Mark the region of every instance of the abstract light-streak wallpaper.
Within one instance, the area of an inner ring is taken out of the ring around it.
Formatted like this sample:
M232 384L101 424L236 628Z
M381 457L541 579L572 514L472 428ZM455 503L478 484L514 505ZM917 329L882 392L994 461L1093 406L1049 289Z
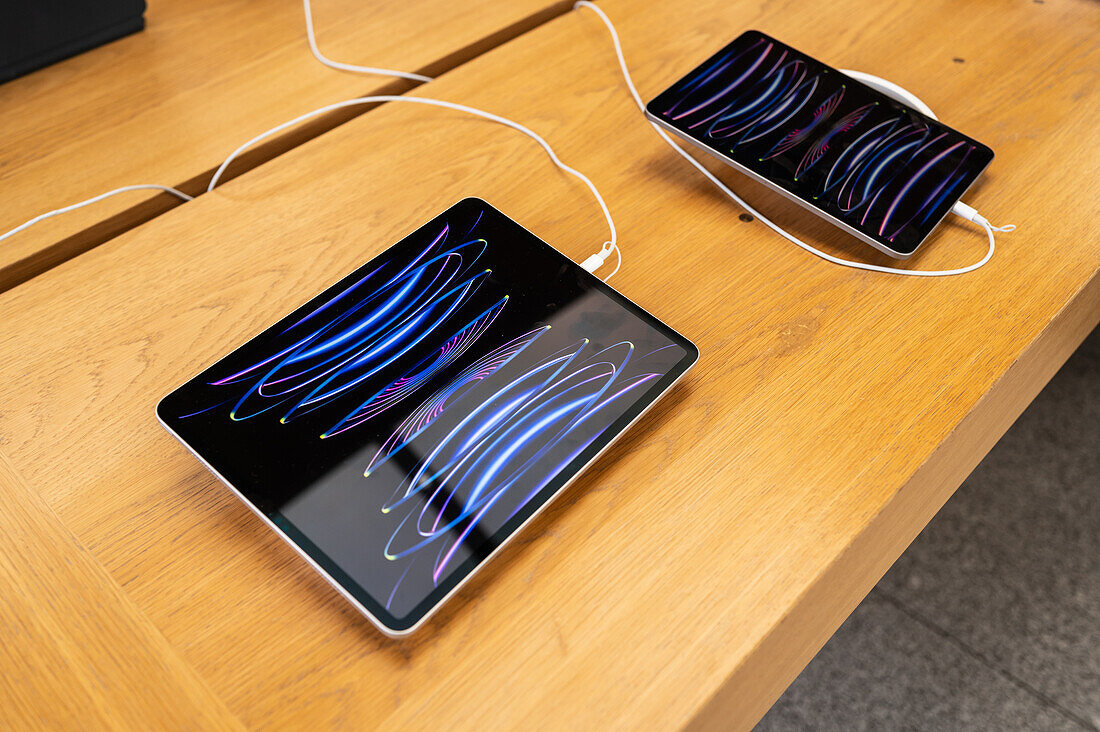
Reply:
M165 398L157 410L165 424L391 629L403 629L417 621L694 362L698 353L687 341L483 201L466 198Z
M648 111L677 131L741 165L897 253L912 253L992 160L993 152L986 146L761 33L749 30L649 103Z

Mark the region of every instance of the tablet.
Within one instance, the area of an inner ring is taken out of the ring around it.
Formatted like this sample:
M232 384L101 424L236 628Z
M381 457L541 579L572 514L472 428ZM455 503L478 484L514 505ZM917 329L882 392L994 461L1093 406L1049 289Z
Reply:
M699 352L690 342L482 200L461 201L166 396L156 408L160 422L387 635L410 633L694 364Z
M901 259L909 258L992 161L994 152L985 145L759 31L747 31L648 103L645 114L653 121L890 256Z

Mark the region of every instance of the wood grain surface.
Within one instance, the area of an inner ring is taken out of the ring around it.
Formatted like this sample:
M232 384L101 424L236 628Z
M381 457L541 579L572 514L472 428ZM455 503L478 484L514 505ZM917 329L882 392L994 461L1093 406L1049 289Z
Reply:
M275 125L329 103L372 93L400 93L414 82L329 69L312 58L306 41L302 0L150 0L146 30L0 86L0 233L37 215L125 185L151 183L178 187L194 196L204 190L214 170L238 145ZM338 61L437 75L569 8L562 0L387 1L313 0L315 26L321 52ZM182 202L172 195L143 191L123 194L35 226L0 245L0 292ZM264 145L233 168L237 172L254 166L340 122L365 111L363 107L330 114Z
M859 272L822 263L749 220L674 155L639 117L622 84L604 29L588 10L566 14L415 91L511 115L547 136L564 160L589 174L604 193L620 227L625 266L611 283L700 346L702 359L687 377L417 634L401 642L383 638L155 423L154 403L178 384L463 196L480 195L576 260L589 255L607 235L598 210L582 187L553 168L533 143L511 131L444 111L387 105L324 134L184 207L180 207L0 296L4 325L0 362L0 449L227 708L247 727L586 727L744 729L758 719L1100 318L1100 241L1097 230L1096 125L1099 7L1085 2L876 4L867 0L668 4L647 0L607 0L646 99L747 28L756 27L837 66L872 71L918 92L946 122L994 147L998 158L967 200L996 223L1017 222L988 266L968 276L928 280ZM720 174L783 225L831 251L883 261L805 212L726 170ZM911 265L934 269L971 262L985 251L982 232L948 221Z
M0 723L6 729L34 727L57 729L138 729L155 719L179 728L230 730L243 729L215 694L165 640L82 545L65 528L5 457L0 453L0 534L4 550L0 554L0 624L4 639L0 647Z

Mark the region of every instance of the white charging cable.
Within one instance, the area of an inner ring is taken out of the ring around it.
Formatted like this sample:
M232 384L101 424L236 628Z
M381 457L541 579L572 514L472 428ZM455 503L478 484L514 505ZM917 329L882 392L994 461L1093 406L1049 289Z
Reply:
M589 179L561 162L543 139L524 126L493 114L460 105L421 98L420 103L433 104L471 113L516 129L531 137L543 147L558 167L582 179L590 188L601 207L611 230L611 241L605 243L601 250L582 262L581 267L592 273L604 263L613 250L617 256L616 268L603 280L605 281L618 272L622 262L621 253L617 246L615 228L605 202ZM303 0L307 37L313 55L323 64L332 68L362 73L388 75L417 81L430 82L432 78L418 74L371 67L351 65L333 61L322 54L317 45L312 17L311 0ZM339 103L308 113L250 141L234 152L216 172L208 187L208 191L212 189L228 163L242 151L268 135L327 111L365 102L363 98ZM376 97L375 100L406 101L403 97Z
M380 68L348 64L331 60L320 51L316 39L312 16L310 0L303 0L307 37L312 54L321 63L331 68L347 71L362 73L397 77L415 81L424 82L432 81L432 77L414 73Z
M212 190L228 164L245 149L275 133L325 112L353 105L381 101L406 101L443 107L465 112L505 125L524 133L539 143L558 167L582 180L589 188L601 207L611 232L611 239L602 246L599 252L592 255L581 263L582 268L591 273L604 263L612 251L616 252L617 262L613 271L605 277L604 282L619 271L622 263L621 252L617 245L617 235L612 218L604 200L590 180L578 171L562 163L544 139L525 126L494 114L463 105L426 98L411 98L382 95L348 100L315 110L257 136L233 152L214 174L207 189ZM413 73L339 63L325 57L320 51L316 41L311 9L311 0L302 0L306 22L307 37L312 53L321 63L333 68L362 73L389 75L424 82L432 81L432 78Z
M185 201L193 200L193 197L175 188L156 184L138 184L118 188L77 203L39 215L16 227L0 235L0 241L7 239L37 223L55 216L63 214L90 205L112 196L127 192L141 190L158 190L169 193L178 197Z
M526 126L495 114L461 104L428 98L391 95L374 95L351 99L318 108L272 128L251 139L232 152L216 170L206 188L207 193L213 190L232 161L248 148L282 131L322 114L343 108L363 104L389 102L403 102L441 107L463 112L501 124L523 133L540 145L557 167L584 182L598 203L610 229L610 239L601 246L600 250L583 261L580 265L588 272L595 272L614 251L618 260L613 271L603 278L605 282L618 272L622 263L621 252L617 244L617 231L605 200L588 177L561 161L546 140ZM387 75L418 81L429 82L432 78L413 73L339 63L325 57L317 46L312 18L310 0L303 0L308 42L314 55L321 63L333 68L360 73ZM1 235L0 242L43 220L83 207L124 192L145 189L156 189L171 193L186 201L194 200L192 196L172 187L152 184L142 184L122 187L66 207L42 214Z
M912 107L934 120L938 120L938 118L929 106L914 94L895 83L877 76L864 72L847 69L839 69L840 72L869 86L876 89L884 94Z
M601 246L600 250L583 261L580 265L589 272L593 272L606 261L613 251L617 257L617 264L613 271L603 278L605 282L618 272L622 262L621 254L617 242L617 231L607 204L592 181L584 174L563 162L545 139L529 128L517 122L489 112L465 105L431 98L390 95L375 95L351 99L321 107L270 129L254 137L233 151L216 170L207 187L207 192L213 190L232 161L250 147L282 131L319 115L335 110L356 105L387 102L408 103L440 107L466 113L501 124L527 135L542 148L558 168L580 180L587 186L601 209L610 231L610 238ZM175 188L153 184L141 184L115 189L78 203L40 215L1 235L0 242L43 220L95 203L108 197L128 191L152 189L168 192L190 202L193 197Z
M176 196L185 201L192 201L193 197L176 188L157 184L139 184L120 187L77 203L42 214L0 235L0 242L44 220L93 204L110 197L123 193L140 190L160 190ZM307 40L314 56L323 64L332 68L360 73L393 76L421 82L430 82L433 78L418 74L379 68L347 64L333 61L322 54L317 44L313 22L310 0L303 0ZM207 189L211 190L227 164L223 164L218 170Z
M800 240L761 214L727 186L679 145L659 126L651 122L651 126L663 140L732 200L750 214L781 236L805 250L831 263L862 270L900 275L929 277L958 275L976 270L989 261L995 250L994 231L1008 232L1016 229L1015 225L996 227L970 207L958 201L951 211L979 225L986 231L988 238L988 249L984 257L973 264L961 268L945 270L911 270L881 266L839 258L822 251ZM610 35L626 85L637 106L644 114L645 106L634 84L626 63L619 38L614 25L602 9L587 0L578 0L573 7L586 7L596 13L606 27Z
M236 157L252 146L282 131L319 115L339 109L357 105L388 102L405 103L434 106L462 112L495 122L518 131L533 139L546 153L558 168L580 180L587 186L601 209L610 231L610 239L604 243L600 250L582 262L582 267L591 273L605 262L612 252L616 252L618 263L612 273L605 277L604 282L616 273L621 265L621 253L617 244L617 231L607 204L592 181L584 174L561 161L547 141L531 129L519 123L496 114L462 104L430 98L394 95L374 95L350 99L318 108L272 128L249 140L232 152L218 168L208 184L207 191L213 190L226 169Z

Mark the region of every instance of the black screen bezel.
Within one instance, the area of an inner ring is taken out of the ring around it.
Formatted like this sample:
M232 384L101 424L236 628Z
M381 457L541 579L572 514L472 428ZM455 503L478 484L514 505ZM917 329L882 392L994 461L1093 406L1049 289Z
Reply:
M166 402L176 398L205 373L256 339L262 338L299 313L308 310L387 254L388 248L255 336L203 369L196 376L161 399L156 408L158 420L172 434L255 512L265 518L295 548L355 600L374 622L387 632L396 635L411 631L437 609L444 599L503 547L522 525L554 498L579 472L617 437L697 361L700 352L691 342L565 256L484 200L472 197L459 201L429 221L433 221L464 207L482 207L486 213L505 219L522 232L531 245L543 247L565 267L572 269L591 286L683 350L686 355L633 402L622 415L601 432L541 490L493 535L485 547L460 564L406 615L399 617L393 614L303 533L278 509L261 507L262 497L249 494L247 488L232 484L213 461L172 428L170 423L181 415L167 412Z
M908 258L922 245L950 211L955 202L959 200L988 167L995 156L991 148L937 119L932 118L823 62L758 30L747 30L703 62L681 77L646 104L646 115L741 171L765 181L770 186L843 229L869 241L886 253L899 258ZM760 37L821 67L824 71L842 76L846 82L857 86L883 103L905 111L933 125L949 130L973 146L984 162L972 169L969 178L961 188L958 197L946 199L928 218L929 224L923 229L917 229L922 235L909 247L903 247L874 232L839 218L821 206L812 198L764 175L750 166L718 147L706 137L698 134L657 111L668 106L671 97L679 92L679 88L693 79L734 46Z

